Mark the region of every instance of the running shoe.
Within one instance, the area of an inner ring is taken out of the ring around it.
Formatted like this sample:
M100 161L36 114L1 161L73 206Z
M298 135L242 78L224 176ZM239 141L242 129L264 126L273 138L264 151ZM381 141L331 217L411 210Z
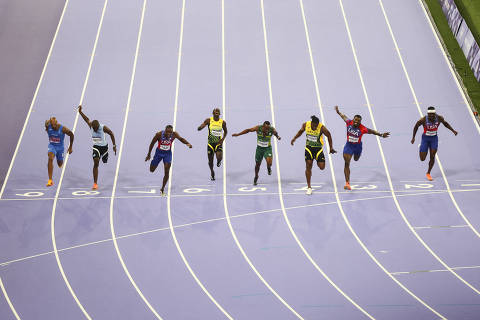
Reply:
M349 182L346 182L346 183L344 187L345 190L352 190L351 186L350 186Z
M97 183L94 183L92 187L92 190L97 190L98 188L98 187Z
M53 181L50 179L49 179L46 185L48 187L52 186L53 185Z
M309 195L311 195L313 192L312 188L307 188L306 194Z
M257 185L258 177L254 177L253 185L256 186Z
M217 167L220 167L221 165L222 160L218 160L220 161L217 161Z
M272 174L272 170L271 167L267 167L268 175L271 175Z
M429 181L433 181L433 179L429 173L427 173L426 176Z

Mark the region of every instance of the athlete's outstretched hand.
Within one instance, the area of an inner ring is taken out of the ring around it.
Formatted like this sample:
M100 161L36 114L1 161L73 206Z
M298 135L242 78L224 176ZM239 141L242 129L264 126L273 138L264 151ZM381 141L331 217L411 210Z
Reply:
M330 148L330 149L329 153L332 154L338 153L337 152L334 148Z
M68 154L71 154L73 151L72 147L70 146L68 149Z
M234 133L233 132L232 137L236 137L240 135L236 134L238 133Z
M81 112L82 112L82 105L79 105L78 107L78 111Z
M453 132L456 137L458 133L458 132L454 130Z
M386 132L380 135L384 138L385 138L389 137L390 133L388 132Z
M114 154L116 155L117 150L115 144L113 147Z
M291 142L292 147L293 146L295 141L295 139L292 139Z
M281 137L279 136L276 138L279 140L281 140Z
M412 137L411 144L414 144L415 140L415 136L413 139Z
M150 160L151 156L149 153L145 159L145 161L146 161Z
M189 142L187 145L191 150L192 146Z

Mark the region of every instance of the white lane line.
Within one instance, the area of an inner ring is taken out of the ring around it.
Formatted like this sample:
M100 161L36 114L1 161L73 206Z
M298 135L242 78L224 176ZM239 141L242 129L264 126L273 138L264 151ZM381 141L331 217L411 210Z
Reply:
M223 201L225 216L225 218L233 238L237 246L243 257L257 276L273 295L287 308L299 319L304 319L301 315L288 304L273 288L264 278L253 264L245 251L238 238L231 222L231 218L229 213L227 199L227 171L226 167L227 163L227 152L226 143L223 146L224 153L223 160ZM222 110L224 118L226 118L226 95L225 88L226 84L225 69L226 64L225 61L225 15L224 0L222 0L222 71Z
M480 186L480 184L461 184L462 187L468 187L466 186L470 187L475 186Z
M471 289L478 294L480 294L480 291L473 286L459 275L446 264L428 245L419 235L415 230L405 215L398 201L396 194L394 190L392 181L390 176L390 172L387 165L382 145L378 136L376 138L388 181L390 186L392 196L397 209L404 221L407 226L417 239L432 256L447 269L450 270L453 275ZM352 50L355 60L357 68L358 73L360 78L365 98L367 102L368 108L374 129L377 130L373 114L365 85L353 42L345 13L343 7L342 0L339 0L341 4L342 11L344 15L345 23L346 24L350 42Z
M453 68L451 62L447 56L444 46L439 37L438 33L439 33L433 23L433 17L431 17L424 1L425 0L418 0L430 27L440 49L444 57L446 63L455 82L464 101L464 104L467 109L467 111L470 115L473 122L476 127L479 134L480 134L480 126L477 120L473 114L474 108L472 107L467 99L465 92L461 85L456 73Z
M428 195L446 193L449 191L445 189L435 190L431 189L427 191L411 190L412 191L394 190L395 193L404 193L402 194L398 194L397 197L412 195ZM57 200L76 200L99 199L111 199L111 196L79 196L77 197L58 197ZM183 197L202 197L223 196L223 193L208 193L204 194L175 194L171 195L172 198ZM227 196L265 196L278 195L278 192L263 192L259 193L227 193ZM52 200L56 199L51 197L39 197L35 198L14 198L0 199L0 201L31 201ZM351 191L346 192L342 191L337 192L340 194L357 194L380 193L391 193L391 190L365 190L353 192ZM159 195L141 195L137 196L131 195L127 195L123 196L115 196L114 199L125 199L159 198L163 196ZM474 189L470 189L450 190L455 193L462 192L475 192L480 191L479 187ZM304 192L283 192L282 195L304 195ZM314 194L335 194L335 191L320 191L316 190ZM149 194L152 192L146 192Z
M409 294L432 312L444 320L446 318L425 302L389 273L387 269L377 260L371 252L360 239L353 229L345 215L342 208L341 210L345 220L351 231L364 250L379 267L394 281ZM342 0L339 0L339 2L352 52L362 87L363 92L374 128L376 131L376 126L366 88L354 45ZM409 222L406 218L400 206L396 195L393 190L393 184L388 169L380 140L378 136L376 138L389 184L391 190L392 190L391 194L398 210L405 222L409 227L410 229L425 246L431 251L431 250L423 241L414 230ZM331 169L332 174L334 174L332 167ZM337 188L336 183L334 188Z
M276 209L270 209L239 214L230 215L230 219L236 219L256 215L277 212L282 212L281 207ZM292 210L298 209L315 207L338 204L336 200L332 202L325 202L289 207L284 207L288 211L293 211L292 214L298 214ZM207 223L226 220L224 216L219 218L214 218L188 223L175 225L174 229L181 228ZM170 230L169 226L136 233L132 233L115 237L118 239L128 238L151 233L154 233L159 231ZM0 263L0 267L3 267L11 263L18 262L35 258L54 253L53 251L49 251L38 254L12 260L7 261ZM108 239L100 240L74 246L58 249L58 252L68 251L69 250L102 243L114 240L110 238ZM382 196L345 200L340 200L341 203L347 203L361 201L367 201L381 199L387 199L391 198L391 194L387 196ZM421 194L407 194L405 195L399 195L400 197L405 196L412 196L423 195ZM278 192L274 194L278 196Z
M171 150L172 154L172 162L170 170L170 175L168 183L167 200L167 208L169 227L172 237L178 252L191 275L202 290L223 314L229 319L233 319L229 313L221 306L206 288L197 276L191 267L182 250L176 236L172 220L171 205L171 187L173 175L174 159L174 150L175 144L172 144ZM178 102L181 70L181 64L183 41L184 26L185 6L185 0L182 0L182 9L181 18L180 35L178 53L176 84L174 106L174 111L173 128L175 131L177 118Z
M404 272L396 272L390 273L393 275L411 274L422 273L444 272L449 272L449 270L445 269L435 269L431 270L419 270ZM475 269L479 269L480 267L480 266L467 266L463 267L453 267L452 269L456 270Z
M119 248L116 235L115 236L114 219L114 203L116 188L118 180L118 177L124 145L126 129L131 102L135 78L137 64L142 33L147 2L147 0L144 0L142 8L135 53L130 82L127 102L123 126L121 139L113 185L112 193L110 201L110 212L109 216L110 220L110 226L114 247L124 271L131 283L141 298L157 319L162 319L161 317L155 309L146 298L132 277L125 263Z
M51 217L51 236L53 248L57 264L63 279L69 291L86 318L91 320L91 318L77 297L67 278L60 260L56 243L55 228L56 208L60 191L69 157L68 151L65 157L60 177L53 202L53 205ZM107 8L108 0L105 0L100 19L94 43L90 57L89 63L80 97L79 105L83 104L83 101L89 78L97 46L103 23L105 13ZM77 111L72 131L75 132L79 115Z
M286 211L282 191L281 174L280 169L278 149L278 143L276 139L274 139L275 164L276 166L279 198L284 219L290 231L296 242L306 257L315 268L330 284L333 287L346 299L351 303L360 311L370 319L374 319L370 314L361 307L351 298L335 283L332 280L320 267L306 249L298 237L291 223ZM264 4L264 0L261 0L262 18L265 47L265 52L267 71L267 75L269 94L270 109L272 117L272 123L273 127L276 127L275 113L271 77L271 72L269 56L268 43L266 24ZM308 30L303 7L303 2L300 0L300 4L307 40L309 44Z
M461 228L470 227L467 225L448 225L446 226L423 226L415 227L413 228L419 230L428 229L433 229L450 228ZM452 269L454 269L453 267Z
M69 2L69 0L66 0L55 32L45 62L38 82L28 112L20 135L17 144L5 178L2 187L0 191L0 199L2 198L7 182L11 173L12 168L14 163L24 134L32 111L37 98L38 93L44 77L47 67L49 63L58 34L63 21L64 16ZM28 188L24 190L29 190Z
M9 297L7 293L6 289L4 285L1 276L0 278L0 286L3 294L12 312L17 320L20 320L20 318Z
M411 93L414 99L418 111L421 116L422 114L421 109L419 104L415 90L413 87L409 74L407 70L401 53L399 49L398 44L395 37L387 14L383 5L382 0L378 0L381 8L392 39L404 72L405 76L410 88ZM452 192L451 193L449 182L444 171L438 152L436 158L445 184L449 194L450 198L456 209L458 213L470 228L473 233L480 239L480 234L478 230L473 226L469 220L464 214L457 202ZM480 290L479 292L476 288L474 291L480 294ZM469 286L471 285L465 283Z

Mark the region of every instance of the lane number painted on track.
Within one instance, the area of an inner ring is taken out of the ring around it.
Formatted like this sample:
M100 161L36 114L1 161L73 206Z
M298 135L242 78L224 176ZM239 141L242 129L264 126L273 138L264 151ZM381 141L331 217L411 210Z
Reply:
M44 193L42 192L34 191L30 191L32 192L28 192L21 194L16 194L17 196L30 197L40 197L44 195Z
M435 186L432 184L425 183L422 183L418 184L405 184L405 188L408 189L414 188L427 189L432 188Z
M377 186L375 185L368 185L364 186L356 185L351 185L352 190L370 190L377 189Z
M205 192L207 192L211 191L210 189L202 188L186 188L188 189L184 189L183 192L193 194Z
M84 196L97 195L101 192L93 190L92 190L80 190L72 192L72 195L77 196Z
M267 188L265 187L242 187L238 188L238 191L243 192L253 192L259 190L257 191L262 191L262 192L267 190Z

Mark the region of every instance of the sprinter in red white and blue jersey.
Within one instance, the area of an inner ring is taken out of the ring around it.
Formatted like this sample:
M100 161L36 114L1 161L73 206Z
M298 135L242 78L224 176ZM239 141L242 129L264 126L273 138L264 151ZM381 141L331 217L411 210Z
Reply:
M351 190L350 181L350 162L353 154L354 161L358 161L361 155L362 151L362 141L361 141L363 134L372 134L386 138L389 136L390 132L380 133L375 130L370 129L366 127L361 124L362 117L359 115L354 116L353 120L348 118L342 113L339 110L338 106L335 106L335 109L338 115L345 121L347 130L347 141L344 147L343 154L344 160L345 162L344 171L346 183L343 189Z
M161 191L162 196L166 196L164 189L169 177L169 171L171 166L172 156L172 152L171 150L173 141L177 139L190 148L192 148L192 146L187 140L182 137L174 130L172 125L167 125L165 130L157 132L150 143L148 153L145 161L150 160L152 150L155 144L158 143L155 153L154 157L150 164L150 172L154 172L161 161L163 160L164 166L164 176Z
M423 126L424 130L419 150L419 156L421 161L425 161L428 151L430 151L430 159L426 176L429 181L432 181L431 172L435 162L435 157L438 147L438 136L437 132L439 127L442 122L445 127L452 131L455 136L459 133L453 129L450 124L446 122L444 118L436 113L435 107L431 106L427 110L427 116L422 117L415 125L413 130L413 134L411 142L413 144L415 141L415 136L419 127Z

